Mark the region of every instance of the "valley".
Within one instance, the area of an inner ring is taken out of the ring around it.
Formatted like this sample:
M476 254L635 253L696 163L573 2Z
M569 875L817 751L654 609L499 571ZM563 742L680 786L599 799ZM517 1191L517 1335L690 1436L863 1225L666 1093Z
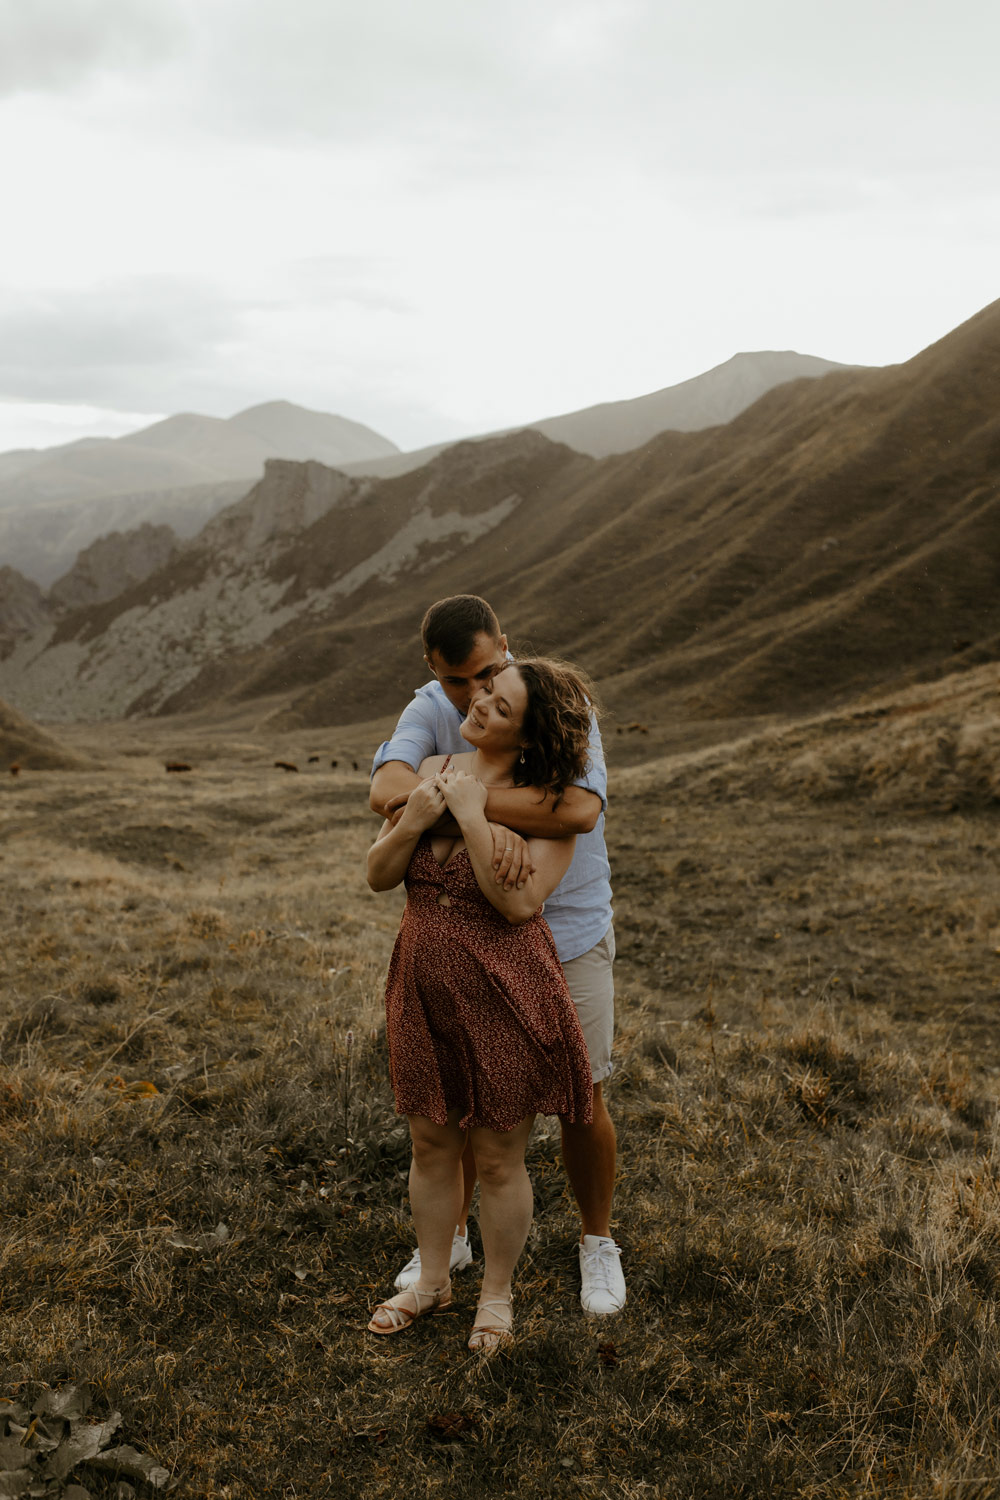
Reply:
M377 826L366 806L365 754L388 727L382 720L333 734L265 734L251 724L144 721L63 729L64 749L90 769L24 771L0 784L0 858L10 926L0 974L5 1183L2 1386L15 1403L41 1383L86 1386L97 1414L123 1413L122 1439L190 1496L253 1500L266 1493L395 1495L401 1475L426 1495L482 1496L484 1461L534 1494L762 1493L825 1496L870 1492L865 1476L880 1467L879 1495L915 1494L931 1451L939 1482L987 1472L999 1433L988 1374L1000 1352L990 1296L1000 1281L995 1139L1000 988L1000 902L994 877L1000 838L995 799L928 796L915 749L891 787L789 778L796 756L834 753L844 722L834 716L622 764L612 732L609 836L616 904L617 1071L607 1088L622 1153L616 1212L631 1294L620 1318L595 1325L580 1317L572 1268L574 1225L552 1121L539 1121L530 1153L537 1218L518 1277L518 1338L510 1353L479 1364L461 1337L477 1275L456 1283L460 1313L373 1350L363 1324L411 1244L405 1195L406 1135L391 1106L380 1020L382 979L400 910L400 892L375 897L362 881L363 853ZM977 689L952 682L936 706L892 717L900 699L850 723L873 755L887 725L910 720L924 748L939 741L949 696ZM101 1471L81 1463L72 1476L103 1496ZM183 752L192 769L171 774L164 765ZM274 766L297 754L298 774Z
M6 1214L0 1239L0 1415L17 1439L11 1493L104 1497L172 1491L210 1500L306 1495L538 1496L916 1498L989 1492L1000 1435L995 1392L1000 1244L996 1104L1000 1074L1000 675L996 476L1000 303L903 367L833 372L775 387L724 426L661 433L636 450L597 458L534 430L453 445L418 467L379 479L303 459L270 458L261 479L181 545L152 530L94 544L48 594L6 570L0 621L0 864L8 923L0 961L0 1092ZM381 993L403 895L368 891L362 858L378 824L366 808L370 755L425 672L417 630L427 600L462 589L489 596L513 640L581 661L598 681L611 787L607 823L616 919L616 1070L606 1089L620 1147L615 1220L630 1289L622 1315L598 1324L581 1317L574 1271L576 1225L552 1120L538 1120L529 1153L537 1215L517 1278L517 1340L492 1361L469 1356L463 1336L479 1270L456 1282L458 1310L373 1349L363 1325L412 1247L406 1192L408 1140L389 1091ZM122 592L107 589L131 557L138 571Z

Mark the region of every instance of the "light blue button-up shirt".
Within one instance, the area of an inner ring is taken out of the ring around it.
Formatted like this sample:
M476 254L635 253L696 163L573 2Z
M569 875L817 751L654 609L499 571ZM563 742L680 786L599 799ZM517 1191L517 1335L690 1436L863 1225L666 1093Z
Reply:
M610 871L604 835L604 809L607 804L607 774L599 728L593 720L590 744L590 760L585 777L576 783L601 797L602 811L593 831L577 836L573 858L565 877L545 902L544 915L550 927L561 962L566 963L588 951L604 938L612 918ZM458 732L465 716L453 706L436 679L419 688L403 712L390 739L380 745L373 759L372 774L389 761L402 761L416 771L424 759L435 754L462 754L472 749Z

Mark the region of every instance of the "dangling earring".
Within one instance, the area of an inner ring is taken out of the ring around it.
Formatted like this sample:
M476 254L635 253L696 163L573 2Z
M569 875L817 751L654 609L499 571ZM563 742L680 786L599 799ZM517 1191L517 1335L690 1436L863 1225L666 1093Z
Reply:
M519 764L523 766L525 763L525 757L523 747L522 749Z

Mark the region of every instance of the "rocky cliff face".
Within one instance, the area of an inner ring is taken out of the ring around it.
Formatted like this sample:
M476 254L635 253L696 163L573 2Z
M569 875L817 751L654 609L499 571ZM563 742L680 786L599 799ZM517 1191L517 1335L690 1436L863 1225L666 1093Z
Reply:
M0 496L0 558L46 588L70 569L80 552L98 538L116 530L131 530L143 524L169 525L179 538L189 538L198 533L211 517L246 494L252 479L217 482L152 492L109 494L100 498L4 505Z
M135 586L166 565L177 550L178 540L171 526L146 523L130 531L117 531L100 538L82 551L71 569L53 584L49 592L49 604L58 612L102 603Z
M9 655L17 641L42 629L51 618L51 611L42 588L13 568L4 565L0 570L0 659Z
M113 599L67 612L0 660L0 694L43 721L216 710L253 701L286 724L348 724L389 714L423 677L417 629L427 602L456 592L489 597L520 650L531 645L586 664L609 707L635 720L655 710L679 719L806 712L865 690L942 674L1000 656L1000 489L1000 302L906 364L882 370L843 370L777 387L724 427L663 434L636 451L595 460L532 431L453 446L413 473L382 480L353 479L315 463L271 463L259 485L147 578Z
M547 472L574 457L537 434L519 434L492 444L461 444L420 473L379 484L351 479L318 463L268 462L262 481L242 500L214 519L194 540L173 552L162 567L112 599L71 610L16 648L0 666L0 689L23 710L54 722L152 713L237 692L275 692L315 671L318 658L308 647L283 655L284 632L320 628L325 620L350 615L362 599L391 596L400 580L442 564L477 540L495 534L518 509L543 490Z
M332 414L315 412L280 401L251 408L230 419L180 413L120 439L86 439L49 449L0 454L0 559L46 586L68 570L78 553L101 535L147 522L172 525L179 537L193 536L218 510L245 495L269 459L314 460L334 468L351 461L396 454L396 445L363 425Z
M275 544L308 528L322 515L338 504L348 503L351 496L360 497L368 487L363 481L351 480L339 471L317 462L270 460L265 463L263 477L241 500L225 509L202 529L197 542L199 549L234 560L241 555L252 555L259 560L263 550L273 551Z

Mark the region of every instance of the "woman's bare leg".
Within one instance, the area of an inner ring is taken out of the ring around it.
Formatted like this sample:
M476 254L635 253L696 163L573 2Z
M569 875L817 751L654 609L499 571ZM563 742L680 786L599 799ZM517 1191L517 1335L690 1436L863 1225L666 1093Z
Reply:
M417 1285L421 1291L433 1290L448 1284L450 1273L450 1259L454 1230L461 1212L463 1196L462 1158L466 1143L466 1133L458 1128L458 1110L449 1114L447 1125L440 1126L423 1116L408 1116L413 1149L409 1179L410 1202L421 1259L421 1273Z
M477 1127L470 1131L480 1185L479 1220L484 1252L484 1270L480 1303L495 1299L502 1302L510 1298L513 1271L524 1247L532 1219L533 1197L524 1157L534 1118L527 1116L510 1132L495 1132ZM494 1307L481 1319L485 1326L508 1327L508 1322Z
M461 1209L463 1194L462 1157L466 1142L465 1133L458 1128L458 1111L453 1111L443 1127L422 1116L409 1116L412 1150L409 1184L411 1208L420 1252L420 1276L415 1285L389 1299L389 1303L415 1315L427 1310L426 1302L421 1306L420 1294L438 1293L450 1285L450 1256L455 1225ZM372 1320L381 1327L390 1327L392 1320L389 1314L377 1309Z

